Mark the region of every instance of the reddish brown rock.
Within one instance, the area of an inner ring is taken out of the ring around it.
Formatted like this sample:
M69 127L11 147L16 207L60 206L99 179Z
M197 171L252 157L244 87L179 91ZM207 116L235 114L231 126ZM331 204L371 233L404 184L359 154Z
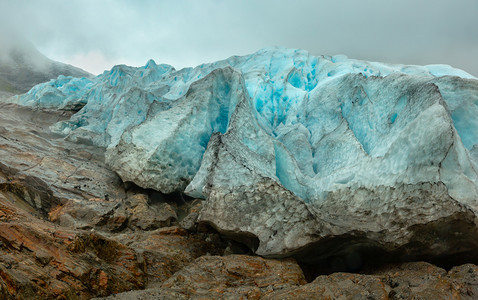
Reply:
M127 233L121 234L116 237L118 241L135 249L143 255L145 263L145 270L147 278L147 287L156 287L199 257L208 254L219 255L224 251L223 246L217 235L210 233L199 234L197 233L191 233L179 227L173 226L152 231L144 232L139 231L132 233Z
M453 268L448 272L448 276L454 289L459 296L463 299L470 298L468 299L478 298L478 266L471 264L467 264L459 266Z
M121 299L125 300L134 299L188 299L192 298L199 299L259 299L277 290L287 289L305 284L304 276L301 269L293 259L278 260L261 258L256 256L236 255L221 256L204 256L199 258L192 263L175 274L158 288L139 291L129 292L106 298L109 299Z
M266 296L264 299L388 299L388 287L378 278L370 275L366 275L345 273L336 273L328 276L320 276L311 283L298 287L276 291Z
M146 280L144 273L144 264L141 257L132 249L93 232L74 232L70 230L36 218L27 212L17 208L0 193L0 216L8 216L8 218L3 217L0 222L0 298L5 299L88 299L94 296L103 296L128 290L144 288Z
M385 284L390 287L389 296L393 299L406 299L412 297L425 297L428 299L449 299L452 295L452 287L444 279L446 276L446 271L443 269L427 263L421 262L415 263L407 263L395 266L389 266L378 272L377 271L375 276L380 277ZM441 298L445 296L449 298Z
M88 299L93 296L105 296L129 290L136 290L159 285L199 257L208 254L222 254L224 246L216 233L192 233L179 227L169 227L151 231L134 231L128 230L121 234L106 236L95 231L78 230L74 231L37 218L15 206L0 193L0 299L17 297L31 299L60 298L64 296L68 299Z
M269 294L265 299L386 299L476 299L478 295L478 267L470 264L455 267L447 273L445 270L425 262L415 262L383 267L371 275L343 273L335 273L330 275L317 277L314 281L303 286L286 289Z
M280 260L266 259L243 255L231 255L223 257L211 256L206 256L199 258L193 263L175 274L160 287L165 289L169 289L189 297L196 296L212 298L229 297L248 297L259 298L275 290L304 284L305 280L301 269L293 259Z
M149 197L143 192L131 191L127 193L124 208L125 212L129 217L129 225L132 227L136 227L142 230L153 230L162 227L170 226L177 218L175 209L165 202L157 203L153 204L149 203Z
M415 263L405 263L397 266L387 267L376 275L381 277L383 282L390 286L391 290L388 296L392 299L407 299L411 298L420 299L476 299L478 296L478 268L473 265L465 265L454 268L447 273L445 270L425 262L417 262Z

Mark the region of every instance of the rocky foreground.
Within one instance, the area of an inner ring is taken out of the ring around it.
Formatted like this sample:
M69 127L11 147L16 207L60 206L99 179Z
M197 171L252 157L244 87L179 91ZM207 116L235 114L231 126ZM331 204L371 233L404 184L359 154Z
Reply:
M478 297L478 266L465 262L475 262L473 257L453 257L435 258L435 262L448 270L425 262L405 262L399 260L413 260L413 256L401 257L390 257L371 252L345 256L337 256L326 264L312 264L302 261L298 255L294 258L268 259L252 255L246 246L217 232L205 223L196 222L203 200L188 198L178 194L165 195L130 184L124 184L104 163L103 149L71 142L49 132L49 126L70 117L69 113L41 111L10 104L0 104L0 299L89 299L93 297L108 297L112 299L178 299L199 298L266 299L406 299L410 298L433 299L472 299ZM352 270L356 273L334 272ZM434 239L432 230L427 238ZM370 255L367 260L359 255ZM329 248L332 252L341 250Z

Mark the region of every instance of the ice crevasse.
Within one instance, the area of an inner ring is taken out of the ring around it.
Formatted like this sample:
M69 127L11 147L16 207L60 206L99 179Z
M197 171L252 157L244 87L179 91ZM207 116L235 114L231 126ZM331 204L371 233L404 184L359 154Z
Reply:
M151 60L143 67L116 66L93 79L62 77L36 86L28 93L9 100L20 104L44 108L79 109L69 120L55 124L51 129L72 140L106 147L106 162L125 180L166 193L181 191L193 197L206 199L200 219L212 223L223 232L244 232L258 237L257 254L272 255L292 252L329 234L339 235L348 232L395 232L387 238L396 243L407 239L406 226L433 221L459 210L478 212L478 80L466 72L445 65L411 66L362 61L340 56L313 56L305 51L281 48L267 48L252 54L180 70ZM393 225L390 214L399 218L404 206L416 208L402 217L405 225Z

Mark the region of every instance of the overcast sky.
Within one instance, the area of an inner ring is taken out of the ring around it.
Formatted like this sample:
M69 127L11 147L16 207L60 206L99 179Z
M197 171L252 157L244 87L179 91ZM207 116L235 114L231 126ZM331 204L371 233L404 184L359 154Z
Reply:
M179 68L226 58L233 55L244 55L269 46L281 46L304 49L315 55L326 54L345 54L352 58L408 64L422 64L445 63L465 70L478 77L478 0L333 0L329 1L235 0L192 0L150 1L146 0L126 1L100 0L0 0L0 16L2 28L10 28L23 34L44 54L50 58L75 65L95 74L121 63L137 66L144 65L150 57L158 63L167 63Z

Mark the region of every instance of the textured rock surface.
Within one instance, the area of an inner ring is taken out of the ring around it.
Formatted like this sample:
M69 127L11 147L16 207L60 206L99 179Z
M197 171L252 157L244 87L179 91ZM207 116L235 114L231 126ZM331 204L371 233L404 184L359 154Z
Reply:
M232 255L223 257L204 257L200 258L192 265L183 269L162 284L162 288L169 289L189 297L194 295L201 296L204 290L204 296L215 298L218 297L257 297L265 294L274 289L280 289L294 285L304 284L305 282L302 271L294 261L289 259L284 261L268 260L256 257Z
M131 292L109 297L108 299L137 299L141 297L145 299L188 299L192 298L225 299L259 299L275 290L293 287L306 283L301 270L294 260L270 260L257 257L238 255L230 255L222 257L212 256L198 258L195 262L175 274L158 288L137 292Z
M124 232L114 236L106 232L100 233L82 230L74 230L42 220L15 206L12 196L8 199L0 192L0 299L89 299L94 296L105 296L131 290L154 287L163 282L187 265L193 262L195 258L208 254L222 254L224 245L217 234L205 233L192 234L183 229L176 227L163 228L154 231L136 232Z
M205 299L346 299L475 299L478 295L478 268L474 265L467 264L453 268L449 272L427 263L409 263L398 265L393 265L367 275L363 274L337 273L319 276L310 283L305 283L303 276L294 261L288 260L283 261L267 260L255 257L239 256L226 256L221 258L215 257L206 257L198 259L195 264L188 267L174 275L159 288L128 292L109 297L105 299L188 299L192 298Z
M145 262L145 272L148 288L156 287L169 278L174 274L193 262L197 258L204 255L221 255L224 251L224 243L217 234L207 233L199 233L193 234L182 228L178 227L167 227L152 231L132 233L128 232L117 235L115 240L132 248L141 254Z
M57 206L49 215L50 220L59 224L70 227L83 229L96 228L96 229L103 228L109 231L117 232L126 229L124 228L147 230L153 230L162 227L167 227L177 220L176 209L166 202L151 203L148 194L144 192L140 192L133 189L126 192L126 197L123 199L105 199L93 198L86 200L73 199L62 205Z
M94 296L106 295L132 289L144 288L146 281L144 270L144 265L139 256L134 250L95 233L80 231L73 231L36 218L30 214L16 207L11 201L0 194L0 298L7 299L84 299Z
M456 267L448 272L435 266L425 263L409 263L401 265L388 267L380 272L370 275L339 273L326 276L319 276L311 283L290 289L277 291L268 295L263 299L391 299L475 299L478 294L478 268L474 265L464 265Z
M104 164L103 150L98 148L69 142L57 135L51 133L48 128L53 123L69 117L68 113L63 113L48 112L28 109L11 104L0 104L0 150L1 160L0 170L2 190L9 191L25 198L30 205L46 213L51 208L70 199L104 199L106 195L113 201L125 198L125 192L120 178Z

